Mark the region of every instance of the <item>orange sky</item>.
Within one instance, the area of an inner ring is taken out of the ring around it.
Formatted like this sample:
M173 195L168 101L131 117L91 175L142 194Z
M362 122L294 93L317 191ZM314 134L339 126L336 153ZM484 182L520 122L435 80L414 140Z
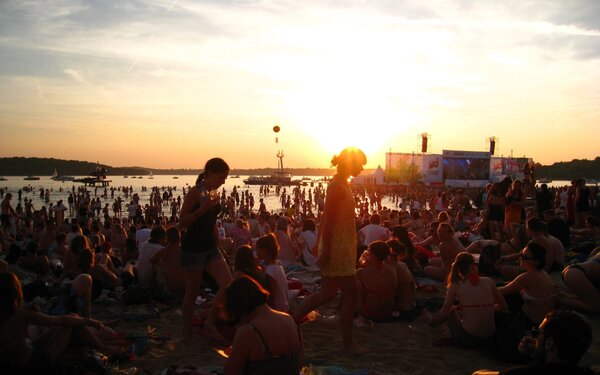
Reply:
M32 156L95 161L114 166L144 166L154 168L200 168L209 157L222 156L234 168L276 167L276 151L284 149L285 166L327 168L333 154L350 144L366 150L369 168L385 164L385 151L408 152L419 150L419 133L430 133L430 152L439 153L444 149L487 150L487 137L497 136L497 155L526 155L543 164L600 156L597 131L600 118L600 7L598 1L507 1L503 7L490 2L410 1L376 3L349 1L332 5L282 1L231 3L216 1L81 2L77 1L10 2L2 4L0 44L0 133L2 137L0 156ZM278 145L271 127L281 125Z

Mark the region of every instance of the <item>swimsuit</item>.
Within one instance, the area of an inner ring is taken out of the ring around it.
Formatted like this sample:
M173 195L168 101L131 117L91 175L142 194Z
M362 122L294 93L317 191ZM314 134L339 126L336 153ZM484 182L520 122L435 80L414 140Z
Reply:
M289 354L274 356L269 349L260 333L253 324L249 324L252 328L258 339L263 350L265 359L258 361L247 361L243 374L251 374L255 375L266 374L296 374L299 372L300 364L298 352L293 352ZM299 338L300 336L299 327L297 327Z
M583 267L579 264L575 264L565 268L565 269L562 275L563 282L565 281L564 278L565 272L570 269L576 269L583 273L586 278L592 283L596 289L600 289L600 279L594 280L592 279ZM600 258L595 258L592 260L596 263L600 263Z

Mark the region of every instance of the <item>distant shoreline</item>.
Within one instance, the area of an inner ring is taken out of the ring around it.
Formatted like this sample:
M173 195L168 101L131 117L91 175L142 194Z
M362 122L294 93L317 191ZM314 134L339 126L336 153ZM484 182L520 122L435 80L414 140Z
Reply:
M129 167L115 167L102 164L83 161L55 159L50 158L2 157L0 161L0 176L51 176L56 170L59 175L72 176L88 176L98 167L105 168L108 176L146 176L151 174L158 175L196 175L201 173L202 169L187 169L183 168L165 169L150 168L137 166ZM571 180L580 178L600 180L600 156L592 160L580 160L576 159L568 162L558 162L548 166L536 165L535 174L538 179L545 178L553 180ZM296 176L331 176L335 174L335 168L285 168L286 172ZM232 169L229 175L271 175L277 168L270 168L258 168ZM366 169L365 173L369 173L375 169Z

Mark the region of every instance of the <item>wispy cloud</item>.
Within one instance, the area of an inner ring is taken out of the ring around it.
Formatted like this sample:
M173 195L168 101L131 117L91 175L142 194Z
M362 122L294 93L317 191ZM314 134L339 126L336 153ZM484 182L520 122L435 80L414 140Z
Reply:
M66 75L70 78L79 83L89 84L89 82L85 79L81 73L73 69L64 69L63 72Z

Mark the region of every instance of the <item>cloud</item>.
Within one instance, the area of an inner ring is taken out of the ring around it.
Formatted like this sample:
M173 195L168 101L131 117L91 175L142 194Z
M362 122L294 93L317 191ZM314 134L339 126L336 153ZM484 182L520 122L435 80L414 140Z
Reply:
M89 83L82 75L82 74L77 71L73 69L64 69L63 72L67 76L75 81L80 83L89 84Z

